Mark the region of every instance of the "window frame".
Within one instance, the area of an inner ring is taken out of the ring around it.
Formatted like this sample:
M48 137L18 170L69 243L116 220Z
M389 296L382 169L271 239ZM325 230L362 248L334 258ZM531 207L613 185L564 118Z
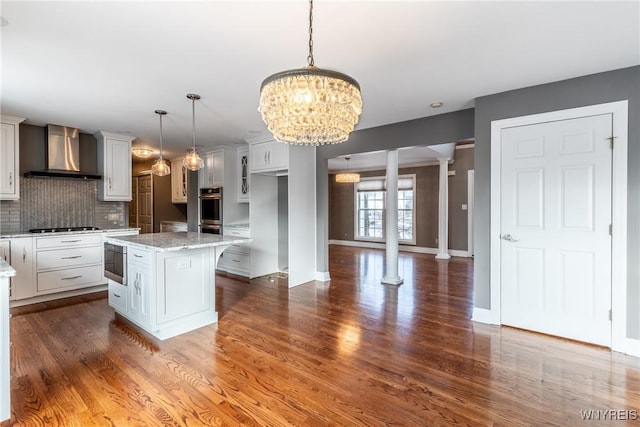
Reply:
M358 184L354 183L354 241L374 242L381 243L386 243L386 176L374 176L370 177L362 177L360 181L382 181L382 190L368 190L372 192L379 191L383 192L382 227L382 238L372 237L361 237L359 234L360 225L359 218L360 211L358 194L365 191L358 191ZM412 215L411 222L413 231L412 234L412 239L398 239L399 244L408 245L416 245L416 205L417 183L416 174L404 174L398 176L398 179L412 179L412 184L411 191L413 192L412 203ZM397 211L400 211L400 206Z

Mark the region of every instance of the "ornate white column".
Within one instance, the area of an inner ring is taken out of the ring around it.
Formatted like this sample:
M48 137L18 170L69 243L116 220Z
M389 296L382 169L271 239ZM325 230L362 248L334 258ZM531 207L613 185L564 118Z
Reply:
M399 277L398 272L398 155L397 150L389 150L387 154L386 187L386 208L385 212L386 216L385 232L386 236L386 265L385 274L381 281L384 284L389 284L398 285L403 283L403 279Z
M448 166L449 158L438 158L439 164L439 217L438 248L438 252L435 258L437 259L446 260L450 259L450 255L448 253Z

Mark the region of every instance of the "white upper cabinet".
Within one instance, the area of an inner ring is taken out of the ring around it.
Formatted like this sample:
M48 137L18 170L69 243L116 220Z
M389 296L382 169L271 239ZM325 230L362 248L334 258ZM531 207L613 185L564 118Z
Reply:
M250 172L254 173L271 172L284 171L288 169L289 159L289 145L278 142L274 140L250 143L250 156L249 160Z
M220 186L224 186L224 153L221 149L216 151L208 152L203 154L204 166L198 173L199 188L206 188Z
M187 169L183 165L183 158L171 159L171 179L172 199L172 203L177 204L187 203Z
M16 200L20 198L19 185L19 124L26 119L9 116L0 116L1 125L0 144L0 200Z
M238 203L249 203L250 199L250 184L249 161L249 150L247 146L246 148L239 148L237 152L237 169L236 174L237 176L236 180L238 188L237 193L237 199Z
M135 137L101 131L95 134L98 144L98 168L102 178L98 186L98 199L102 201L132 201L131 178L132 165L131 152L131 142Z

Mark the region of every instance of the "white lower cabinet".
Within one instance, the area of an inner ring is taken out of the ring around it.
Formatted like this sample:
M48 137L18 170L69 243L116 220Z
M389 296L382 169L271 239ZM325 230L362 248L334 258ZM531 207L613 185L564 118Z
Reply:
M11 377L10 358L10 349L11 345L10 338L10 323L9 296L9 277L5 276L0 276L0 397L0 422L10 419L11 413L11 407L10 403L11 391L10 383Z
M33 237L10 238L11 254L11 265L16 271L16 276L11 279L12 283L12 300L20 300L30 298L36 295L36 289L34 277Z
M130 250L127 257L127 266L128 270L127 279L129 291L128 297L127 312L131 320L143 327L147 327L151 326L151 300L153 293L152 283L154 283L153 272L153 260L151 252L138 249Z
M128 306L128 289L127 285L123 285L112 280L108 279L108 301L110 306L119 311L126 311Z
M217 269L229 273L241 276L248 277L250 276L250 245L233 245L224 251L218 262ZM249 229L243 228L236 228L232 226L228 226L223 228L223 234L227 236L240 237L249 238L250 234Z
M127 286L123 286L109 280L109 303L118 313L155 337L165 339L193 329L195 325L203 325L217 321L214 303L214 277L211 273L213 249L207 248L166 252L148 251L129 246L127 256ZM117 292L121 297L115 296Z
M98 234L91 235L69 235L49 237L35 237L35 294L37 295L70 290L103 284L103 255L102 236Z

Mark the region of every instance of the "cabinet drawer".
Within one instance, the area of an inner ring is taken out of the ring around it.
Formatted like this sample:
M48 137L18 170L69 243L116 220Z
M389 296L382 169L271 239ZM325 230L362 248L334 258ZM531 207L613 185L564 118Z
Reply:
M108 301L110 306L117 310L121 312L126 313L127 308L128 304L128 287L121 284L110 280L108 282Z
M128 262L137 262L150 265L152 259L151 256L152 256L150 251L129 247L128 250Z
M63 291L67 289L71 289L100 284L103 278L103 266L101 264L97 265L44 272L37 273L36 281L37 293L45 293Z
M250 253L250 247L247 243L243 245L233 245L226 250L225 253L231 253L249 255Z
M249 238L250 233L248 229L234 228L227 227L223 227L223 234L226 235L238 237Z
M231 248L224 252L224 265L229 272L237 271L248 272L250 265L250 259L249 254L232 252Z
M103 250L101 246L93 246L95 247L72 248L36 251L36 269L40 270L63 267L67 267L90 264L101 263L102 261Z
M71 234L69 235L50 237L46 237L36 238L36 249L76 246L93 245L102 245L102 236L99 234L85 235Z

